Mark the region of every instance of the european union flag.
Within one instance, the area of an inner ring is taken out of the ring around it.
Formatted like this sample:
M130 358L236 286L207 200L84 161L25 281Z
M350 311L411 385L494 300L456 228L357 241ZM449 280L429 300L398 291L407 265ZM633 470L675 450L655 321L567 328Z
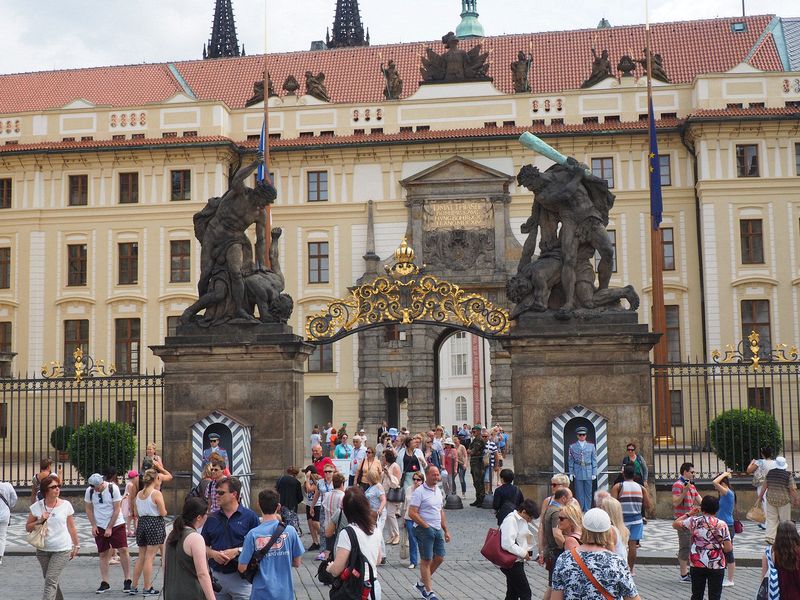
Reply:
M259 152L263 155L265 151L266 124L266 119L262 125L262 129L259 142ZM260 182L264 181L265 177L265 164L263 163L258 166L257 171L257 180Z
M653 230L658 229L662 220L663 204L661 186L660 164L657 141L654 115L652 99L648 99L649 131L649 138L650 138L648 159L649 163L650 187L650 199L652 223Z

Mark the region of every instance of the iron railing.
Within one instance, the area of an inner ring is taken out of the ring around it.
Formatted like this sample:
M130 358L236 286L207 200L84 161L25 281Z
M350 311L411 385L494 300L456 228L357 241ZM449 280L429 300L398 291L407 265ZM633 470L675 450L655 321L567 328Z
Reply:
M51 457L63 471L64 485L78 485L83 483L83 478L64 452L60 453L50 443L51 432L58 426L67 425L74 428L93 421L111 421L128 423L134 427L136 442L136 457L133 462L133 467L140 465L148 443L155 442L159 447L162 437L162 396L163 382L161 374L133 374L104 377L88 376L78 379L74 377L32 378L0 378L0 479L16 486L27 486L38 469L40 460L45 457Z

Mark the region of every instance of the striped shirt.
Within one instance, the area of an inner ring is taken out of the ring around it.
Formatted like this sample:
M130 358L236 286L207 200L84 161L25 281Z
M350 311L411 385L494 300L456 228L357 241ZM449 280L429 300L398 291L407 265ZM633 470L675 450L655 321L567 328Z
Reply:
M699 505L700 495L692 483L681 477L672 485L672 495L674 499L682 495L685 485L691 486L682 500L673 510L674 518L676 519L685 515L692 509L695 504Z
M494 469L495 465L495 460L498 449L497 444L491 440L486 443L486 447L484 451L485 454L488 454L489 458L489 467Z
M643 523L642 516L643 493L642 488L639 484L633 481L622 481L618 499L622 507L623 519L626 526L637 525Z

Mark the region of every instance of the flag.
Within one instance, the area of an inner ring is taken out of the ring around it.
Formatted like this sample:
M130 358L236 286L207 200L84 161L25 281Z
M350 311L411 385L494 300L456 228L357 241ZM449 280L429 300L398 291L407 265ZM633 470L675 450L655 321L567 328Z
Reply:
M650 181L650 210L653 230L658 229L662 219L663 204L661 186L660 162L659 157L652 99L648 98L649 146L649 152L648 157Z
M265 149L266 125L266 118L262 125L262 129L260 137L258 149L261 154L264 155ZM257 169L257 179L259 182L263 182L265 178L265 164L262 162Z

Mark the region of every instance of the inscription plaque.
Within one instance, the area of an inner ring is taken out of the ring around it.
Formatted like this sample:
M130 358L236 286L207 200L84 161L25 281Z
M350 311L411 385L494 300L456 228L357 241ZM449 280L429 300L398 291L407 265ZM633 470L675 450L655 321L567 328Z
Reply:
M477 229L492 229L494 225L493 210L491 203L485 200L459 200L430 203L426 203L424 225L425 229L429 231L448 229L472 230Z

